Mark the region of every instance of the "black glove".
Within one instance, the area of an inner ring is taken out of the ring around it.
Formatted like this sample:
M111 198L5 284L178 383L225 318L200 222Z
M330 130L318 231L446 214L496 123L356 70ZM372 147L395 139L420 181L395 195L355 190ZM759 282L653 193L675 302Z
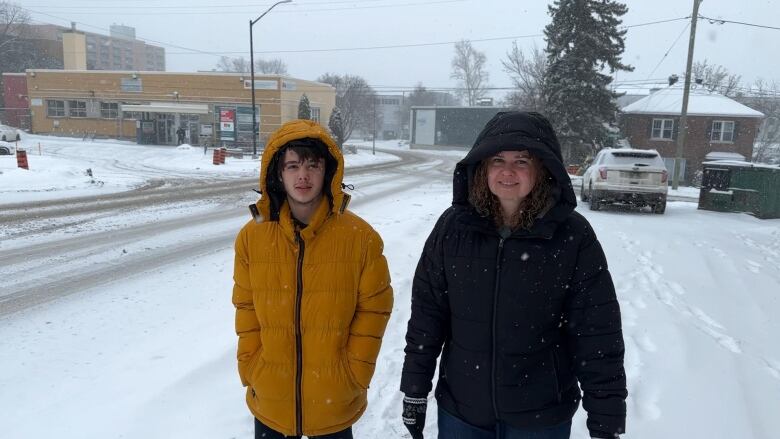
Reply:
M405 395L403 399L403 422L411 434L412 439L423 439L423 432L427 407L427 399L425 396L413 395Z

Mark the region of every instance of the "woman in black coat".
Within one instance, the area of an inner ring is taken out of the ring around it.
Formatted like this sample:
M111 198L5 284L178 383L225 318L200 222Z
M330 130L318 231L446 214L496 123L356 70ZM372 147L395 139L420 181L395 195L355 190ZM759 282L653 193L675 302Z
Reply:
M576 199L562 161L560 147L550 123L538 113L504 112L489 120L469 153L455 168L453 204L441 216L427 240L414 277L411 316L408 325L401 389L405 393L403 419L414 439L422 438L427 401L438 357L443 348L437 387L439 438L559 439L570 436L571 420L581 401L588 414L587 426L593 438L614 438L625 431L627 389L623 362L624 352L619 305L603 251L588 221L575 211Z

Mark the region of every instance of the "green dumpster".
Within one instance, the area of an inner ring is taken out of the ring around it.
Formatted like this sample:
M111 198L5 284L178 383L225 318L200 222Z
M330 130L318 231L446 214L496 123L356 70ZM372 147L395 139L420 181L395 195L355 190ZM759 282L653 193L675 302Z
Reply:
M703 174L698 209L726 212L748 212L761 219L780 218L780 166L731 161L703 162Z

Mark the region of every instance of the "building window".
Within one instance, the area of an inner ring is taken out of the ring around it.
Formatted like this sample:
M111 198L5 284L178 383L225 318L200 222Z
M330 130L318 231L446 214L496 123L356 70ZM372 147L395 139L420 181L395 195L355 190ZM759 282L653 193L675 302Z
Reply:
M673 137L673 133L674 119L653 119L652 124L652 128L651 139L664 139L671 140Z
M101 102L100 107L101 118L108 119L116 119L118 116L118 103L113 103Z
M47 117L65 117L65 100L47 100Z
M68 101L68 105L69 117L74 118L86 118L87 116L86 101L78 101L72 100Z
M311 113L311 115L310 119L315 122L320 123L320 108L318 107L310 107Z
M734 136L734 129L735 125L733 121L714 121L713 123L711 135L711 141L718 142L733 142Z

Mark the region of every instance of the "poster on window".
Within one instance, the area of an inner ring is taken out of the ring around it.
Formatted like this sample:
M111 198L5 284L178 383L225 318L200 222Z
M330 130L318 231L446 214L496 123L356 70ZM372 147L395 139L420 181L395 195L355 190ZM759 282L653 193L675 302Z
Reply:
M236 113L235 109L220 109L219 113L220 115L220 140L235 140L235 125Z

